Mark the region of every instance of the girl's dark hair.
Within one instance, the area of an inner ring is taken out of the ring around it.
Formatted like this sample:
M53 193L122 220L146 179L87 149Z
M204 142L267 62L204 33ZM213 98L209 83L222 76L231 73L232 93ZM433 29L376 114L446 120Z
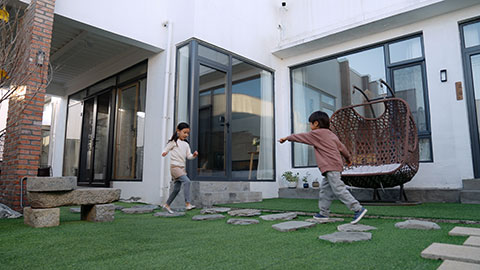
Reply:
M178 124L175 131L174 132L172 136L168 142L173 141L176 143L179 137L178 136L177 130L182 130L186 128L191 128L188 126L190 125L184 122L182 122Z
M320 111L315 111L317 112L313 112L309 117L308 121L313 124L316 120L318 123L318 127L320 128L324 128L328 129L329 128L330 120L328 115L324 112Z

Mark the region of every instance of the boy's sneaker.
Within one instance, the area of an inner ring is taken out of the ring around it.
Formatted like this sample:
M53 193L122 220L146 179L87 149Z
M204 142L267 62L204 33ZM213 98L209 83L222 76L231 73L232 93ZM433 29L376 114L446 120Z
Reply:
M186 206L186 210L190 210L196 208L196 206L191 204L187 204Z
M354 213L354 219L349 223L353 224L357 224L365 215L367 213L367 209L363 208L361 210Z
M174 212L169 206L165 204L166 205L162 205L162 208L166 211L171 214L175 213Z
M329 217L322 215L319 213L316 214L312 217L317 220L326 221L330 218Z

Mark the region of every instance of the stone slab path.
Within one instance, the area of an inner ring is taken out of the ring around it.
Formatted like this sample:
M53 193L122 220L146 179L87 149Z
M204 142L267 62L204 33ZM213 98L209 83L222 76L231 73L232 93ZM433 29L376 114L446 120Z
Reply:
M150 213L154 211L154 209L149 207L133 207L129 208L125 208L121 210L123 213L130 214L137 214Z
M463 245L468 246L480 247L480 237L474 236L470 236L463 244Z
M185 212L175 212L171 214L167 212L156 212L158 213L154 213L153 216L158 217L176 217L185 216Z
M217 207L213 208L205 208L200 211L201 214L212 214L223 213L227 212L231 210L231 208L228 208Z
M261 215L261 211L256 209L240 209L236 210L228 211L228 214L232 216L257 216Z
M210 214L206 215L196 215L192 217L192 220L196 221L211 220L221 219L225 218L225 216L220 214Z
M303 221L288 221L286 222L280 223L272 225L272 228L282 232L293 231L300 229L313 227L314 226L317 224Z
M454 236L480 236L480 228L476 228L466 227L456 226L458 227L454 227L449 233L449 235Z
M293 212L286 212L288 213L284 213L274 214L264 215L260 216L260 218L267 221L280 220L291 220L296 218L297 216L297 214Z
M437 224L433 222L417 220L408 220L403 222L399 222L395 224L395 227L401 229L408 229L427 230L437 230L442 228Z
M372 234L367 232L335 232L335 233L319 236L319 239L322 240L328 241L334 243L345 243L345 242L349 243L358 241L362 241L371 240L372 236Z
M421 252L421 257L429 259L434 259L451 260L480 264L480 248L476 247L457 245L438 243L434 243Z
M258 220L254 219L240 219L232 218L228 220L227 219L227 224L238 225L245 225L258 224L259 222Z
M345 224L344 224L337 226L337 230L341 232L364 232L372 230L376 230L378 228L371 226L359 224L353 224L347 223Z
M329 218L325 220L320 220L312 218L304 220L307 222L309 222L319 224L333 223L338 222L344 222L344 219L342 218Z
M445 260L440 266L437 270L480 270L480 266L479 264L475 264L462 262L449 260Z

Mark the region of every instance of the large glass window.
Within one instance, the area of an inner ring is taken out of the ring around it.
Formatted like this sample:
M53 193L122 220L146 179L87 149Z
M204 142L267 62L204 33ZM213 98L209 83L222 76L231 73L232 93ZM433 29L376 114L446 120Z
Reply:
M237 178L258 179L272 179L273 175L273 146L272 141L274 140L273 127L273 104L272 77L271 73L263 70L245 62L234 58L232 68L232 110L231 114L232 158L232 177Z
M388 43L357 52L345 54L329 59L316 61L310 64L302 65L291 69L292 91L292 127L294 133L306 132L310 130L308 120L309 114L320 109L330 115L336 110L342 107L365 102L367 98L370 100L384 97L389 94L386 88L380 81L389 81L395 92L396 97L403 98L409 104L416 121L418 128L420 143L421 161L432 161L428 107L424 69L424 60L420 36ZM293 167L316 166L313 148L303 144L293 143ZM359 113L368 116L372 116L370 110L357 109ZM378 108L374 108L374 114Z
M114 161L114 179L140 179L142 175L143 163L143 149L145 106L145 89L146 91L145 79L140 81L120 88L117 92L116 134L115 138Z
M64 169L63 174L67 176L79 176L78 183L84 185L107 185L110 180L142 180L143 167L144 135L145 104L146 98L146 74L147 64L144 62L89 87L69 97L64 159Z
M64 148L63 175L66 176L78 176L79 164L80 148L82 127L83 115L83 98L85 97L86 91L79 92L81 93L70 96L68 104L67 124L65 141Z
M192 151L198 150L200 156L192 162L194 171L191 175L195 180L274 180L274 124L273 101L273 79L272 72L222 50L217 49L194 40L177 49L176 100L175 123L185 121L191 113L194 117L191 122L192 130L190 141ZM198 53L188 57L188 53L193 51ZM326 104L332 100L325 99Z

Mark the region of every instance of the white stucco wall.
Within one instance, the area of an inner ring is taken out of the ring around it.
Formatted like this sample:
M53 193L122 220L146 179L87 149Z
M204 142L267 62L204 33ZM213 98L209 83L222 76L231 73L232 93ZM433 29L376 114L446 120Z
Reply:
M282 59L272 54L280 43L280 31L277 27L281 22L288 31L283 38L292 38L314 33L323 19L309 22L307 16L302 17L300 10L294 10L292 3L297 1L287 1L289 16L298 11L299 20L308 22L305 29L298 23L282 19L281 1L272 0L266 1L247 0L243 1L226 1L220 0L138 1L132 6L129 1L98 1L88 0L80 3L64 0L57 0L55 12L83 23L164 49L161 53L123 55L80 76L68 85L68 95L136 63L148 57L147 94L145 133L145 149L143 182L113 182L113 186L122 188L122 198L137 196L150 203L161 203L167 198L169 181L168 160L160 156L164 144L172 132L174 79L175 67L175 45L194 37L274 69L275 110L276 116L275 130L277 139L290 134L290 66L414 33L423 32L426 61L434 162L421 164L419 174L406 186L422 188L461 188L461 179L473 177L471 154L465 101L456 101L454 82L461 81L464 85L458 26L457 22L480 15L480 5L446 14L385 31L367 35L362 37ZM276 182L251 182L251 190L262 191L264 198L278 197L278 187L286 186L280 176L286 170L298 171L303 175L308 171L312 175L310 180L322 178L317 168L291 169L291 145L276 143ZM427 0L423 1L397 0L389 3L398 11L411 6L415 3L425 5L443 1ZM349 18L358 17L358 10L347 9L351 11L332 18L342 21L347 30ZM371 17L377 7L370 9L371 1L361 1L362 11ZM439 80L440 69L448 69L448 82L442 84ZM169 48L171 52L170 73L166 74L166 61ZM168 28L161 24L167 21L171 29L172 41L168 44ZM312 8L313 0L302 3L304 10ZM170 80L166 92L165 81L169 75ZM85 13L85 6L93 7ZM340 1L339 5L345 5L346 1ZM163 106L165 98L168 108Z
M478 16L480 9L480 4L476 6L435 17L419 22L339 44L293 57L284 59L277 68L276 87L277 97L281 92L286 97L289 93L289 88L283 86L288 84L288 66L294 65L340 53L346 51L389 40L411 34L422 32L424 41L428 89L430 108L433 154L434 163L421 163L419 171L413 180L405 185L411 188L462 188L462 179L473 178L473 169L469 136L469 130L466 105L465 100L457 101L455 94L455 82L460 81L465 86L463 72L458 22ZM277 121L278 137L290 132L290 124ZM444 83L440 82L439 73L440 69L448 69L448 81ZM285 168L290 166L291 160L283 159L278 161L277 168ZM290 114L289 110L277 111L277 119L283 119L288 118ZM277 156L290 155L290 149L278 148L277 149ZM290 108L287 100L277 100L277 107Z

